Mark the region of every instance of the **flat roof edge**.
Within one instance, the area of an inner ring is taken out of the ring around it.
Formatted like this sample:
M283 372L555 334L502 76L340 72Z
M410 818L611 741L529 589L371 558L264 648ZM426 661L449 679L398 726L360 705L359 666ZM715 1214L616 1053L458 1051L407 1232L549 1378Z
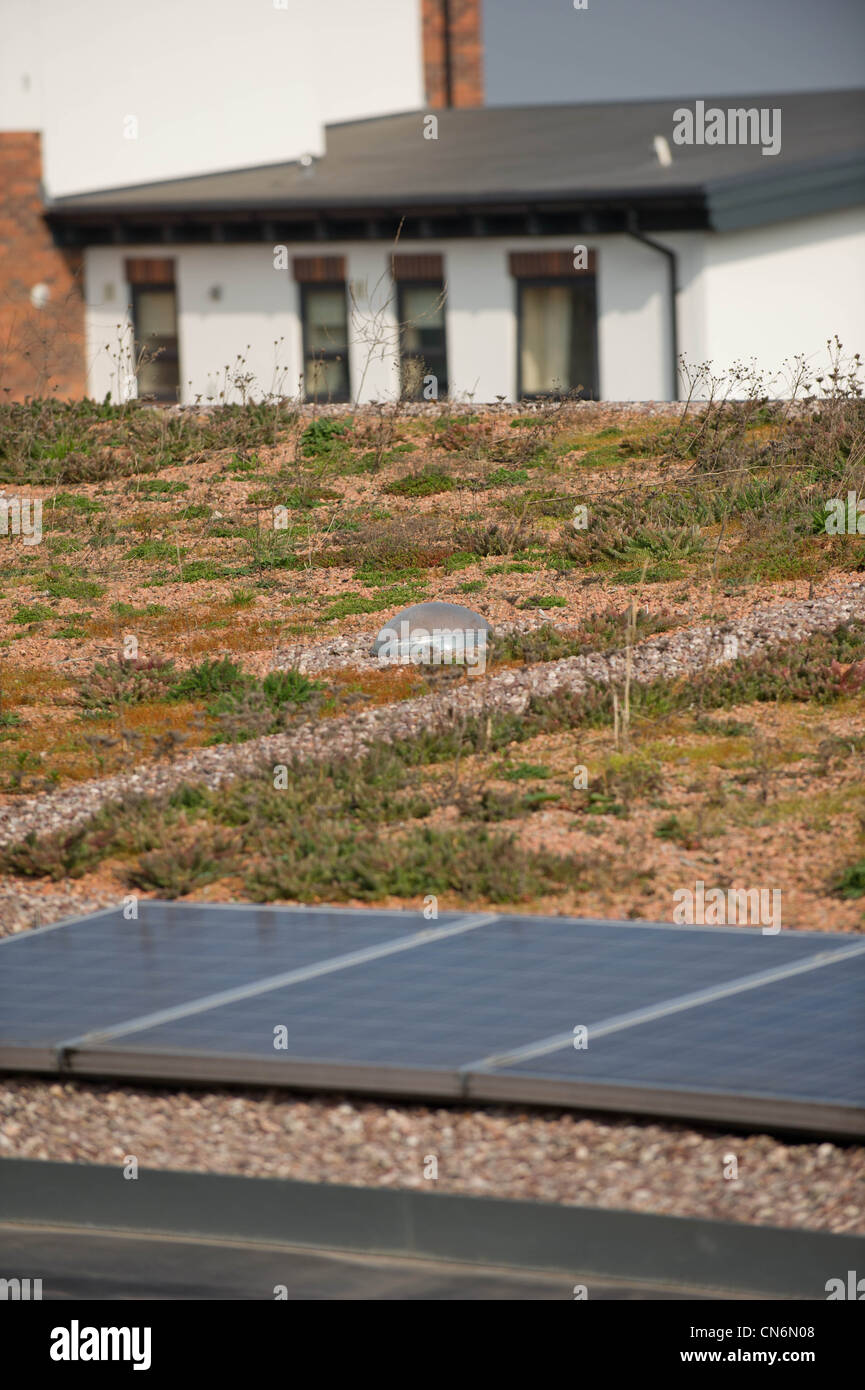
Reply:
M10 1158L0 1159L0 1221L8 1224L185 1236L397 1256L585 1276L773 1298L824 1300L826 1281L865 1262L865 1237L826 1231L732 1223L707 1219L485 1196L304 1182L287 1179L147 1168L146 1182L119 1183L117 1167Z

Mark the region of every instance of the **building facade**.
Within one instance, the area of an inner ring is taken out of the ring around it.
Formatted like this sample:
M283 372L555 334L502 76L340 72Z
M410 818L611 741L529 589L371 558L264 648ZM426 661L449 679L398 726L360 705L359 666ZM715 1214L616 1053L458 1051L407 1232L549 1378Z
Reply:
M179 362L176 383L181 401L216 400L233 377L253 376L256 392L275 390L337 400L387 400L407 384L401 364L417 350L412 342L401 352L399 324L430 329L434 347L422 350L428 394L478 401L513 400L561 387L610 400L670 400L674 395L668 273L663 257L626 235L592 237L593 273L584 277L571 270L574 244L559 237L466 238L412 243L412 253L434 267L418 279L420 304L399 303L412 282L392 277L393 242L336 242L327 246L332 278L324 282L323 307L341 304L319 338L320 352L337 351L344 361L344 375L315 382L313 352L304 356L304 339L315 333L315 293L294 263L315 261L321 250L313 241L290 244L287 269L274 269L273 245L167 246L158 250L171 278ZM663 241L677 252L679 279L677 294L678 349L694 365L710 360L720 367L753 357L770 373L798 352L820 361L827 339L836 333L851 351L859 350L865 314L865 210L850 210L769 227L719 235L701 232L667 234ZM89 394L118 393L118 354L133 334L128 261L153 257L153 246L91 247L84 252L88 290L87 347ZM581 317L582 353L572 365L566 340L571 278L593 280L593 318ZM525 275L514 274L513 256L524 256ZM139 342L146 341L148 324L138 322Z

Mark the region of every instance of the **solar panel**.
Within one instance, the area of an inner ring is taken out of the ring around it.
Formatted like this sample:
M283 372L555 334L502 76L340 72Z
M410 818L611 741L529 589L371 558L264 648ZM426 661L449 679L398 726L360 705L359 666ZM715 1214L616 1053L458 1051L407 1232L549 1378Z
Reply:
M705 1002L693 1010L684 1010L607 1032L578 1051L571 1042L527 1058L492 1066L488 1075L472 1075L472 1095L488 1100L533 1100L537 1103L592 1104L593 1099L625 1109L770 1126L774 1123L844 1136L865 1135L865 954L851 952L834 956L834 962L769 982L743 994Z
M571 1045L513 1065L513 1072L608 1082L617 1076L643 1084L698 1087L758 1093L767 1076L766 1058L770 1058L773 1094L844 1103L851 1074L865 1051L865 956L841 961L832 969L818 969L763 986L748 1013L748 1029L741 1029L739 1017L726 1000L706 1003L699 1008L699 1029L692 1014L684 1012L639 1024L636 1041L627 1031L611 1031L582 1051Z
M860 1005L865 977L865 941L857 937L799 932L764 935L758 930L450 913L427 923L420 913L141 903L137 924L112 913L17 939L0 956L13 964L0 1008L0 1065L10 1066L25 1051L32 1067L61 1067L81 1074L313 1086L447 1098L506 1099L823 1129L832 1134L865 1133L865 1012Z
M605 1015L640 1007L761 969L769 961L781 964L815 955L814 943L791 936L777 942L754 933L740 948L728 938L697 932L656 932L555 919L538 921L500 919L479 931L429 942L418 951L378 959L333 976L315 978L299 985L175 1019L135 1035L135 1045L196 1051L230 1045L233 1052L254 1056L273 1056L273 1026L285 1026L289 1056L342 1061L349 1041L352 1054L378 1065L444 1066L455 1068L506 1047L524 1046L557 1031L572 1035L574 1025L596 1022L599 1004Z
M122 1025L125 1021L266 980L355 951L375 948L429 928L421 912L272 908L268 906L179 904L140 900L137 920L126 920L120 908L107 910L79 921L3 939L0 945L0 1064L42 1067L65 1040ZM437 926L465 919L465 914L443 913Z

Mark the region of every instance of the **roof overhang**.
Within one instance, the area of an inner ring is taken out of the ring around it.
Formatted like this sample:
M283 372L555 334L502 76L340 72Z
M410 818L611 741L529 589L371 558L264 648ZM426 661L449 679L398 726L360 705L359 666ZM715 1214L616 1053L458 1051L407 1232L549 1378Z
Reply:
M865 204L865 155L857 154L824 160L819 166L809 166L769 173L765 179L752 177L727 180L706 187L706 201L710 225L718 232L738 230L832 212Z
M651 235L694 230L724 233L865 205L865 92L859 90L734 99L733 110L784 109L784 146L775 150L751 140L708 145L702 138L675 147L673 158L661 165L652 146L651 132L672 129L674 101L449 110L438 112L440 141L424 142L420 134L421 110L326 127L326 153L311 165L303 160L188 175L159 182L61 197L45 206L45 215L60 245L391 240L399 227L403 240L547 235L583 238L635 229Z
M660 197L639 192L589 197L546 198L542 200L490 198L418 201L397 205L371 202L260 207L241 205L202 205L184 208L154 206L77 208L57 203L49 206L44 213L58 245L69 247L114 244L154 244L392 240L399 229L401 240L559 235L589 236L624 232L637 219L642 229L655 232L705 229L710 225L704 192L685 189Z

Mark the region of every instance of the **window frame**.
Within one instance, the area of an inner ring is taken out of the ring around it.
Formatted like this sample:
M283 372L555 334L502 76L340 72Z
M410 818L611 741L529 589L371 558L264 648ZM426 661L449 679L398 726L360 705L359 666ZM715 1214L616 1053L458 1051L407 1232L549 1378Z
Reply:
M351 370L349 337L350 323L347 284L344 280L319 280L299 281L302 340L302 367L305 404L349 404L351 399ZM345 330L346 336L344 349L322 350L311 351L309 347L309 321L307 307L310 292L341 290L345 307ZM345 392L337 395L329 394L323 399L321 394L312 394L307 383L307 361L310 357L319 361L345 361Z
M580 394L573 399L596 401L600 399L599 331L597 289L597 277L595 273L583 271L579 275L561 276L552 275L542 276L515 276L515 283L517 332L516 336L517 368L517 400L533 401L568 399L573 386L562 392L546 391L526 394L523 389L522 376L523 322L522 295L523 288L550 288L566 286L575 289L578 282L591 281L591 294L593 310L593 328L591 345L593 364L593 380L591 384L591 394Z

